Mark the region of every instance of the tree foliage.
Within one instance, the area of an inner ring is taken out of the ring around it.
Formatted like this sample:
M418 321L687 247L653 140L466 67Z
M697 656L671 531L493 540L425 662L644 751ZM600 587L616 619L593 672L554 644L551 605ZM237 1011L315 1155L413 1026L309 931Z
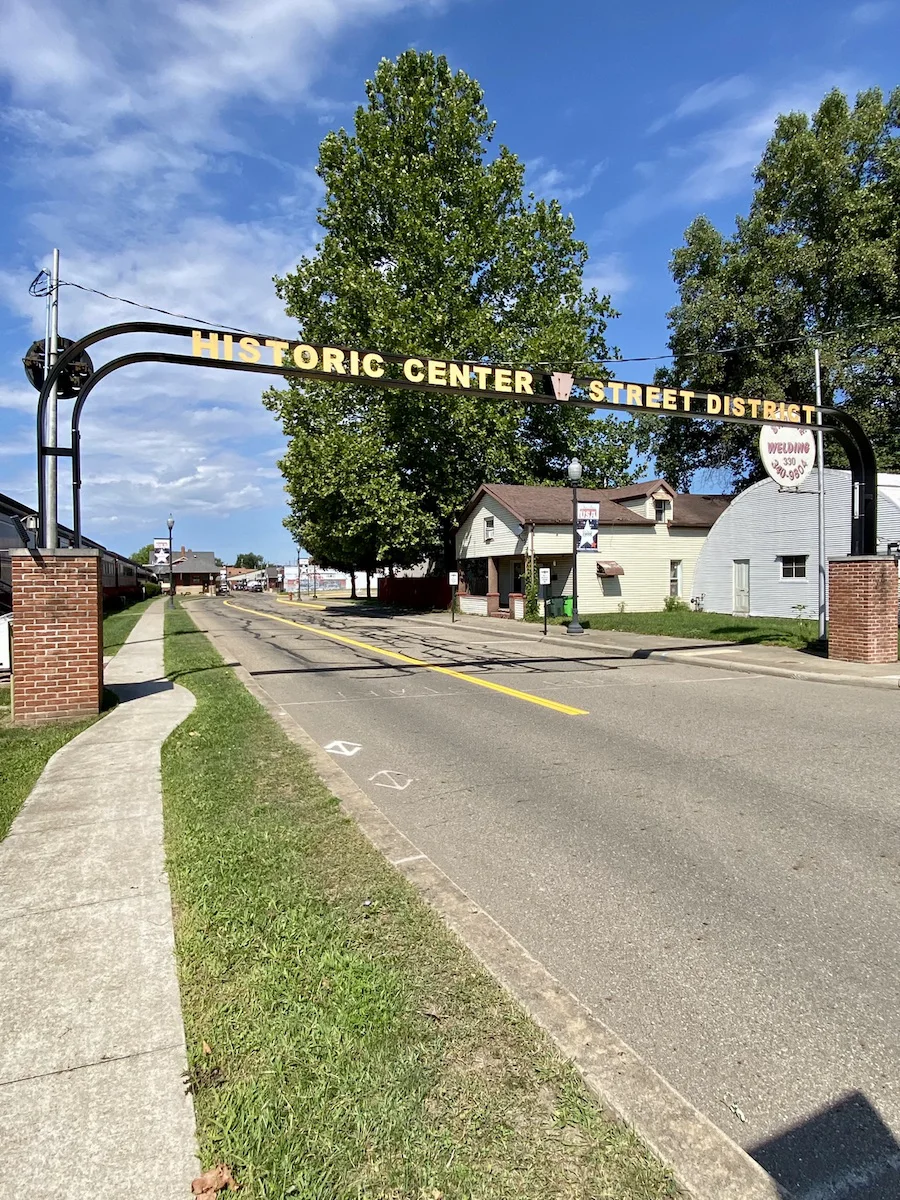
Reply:
M814 403L813 346L821 345L824 404L843 404L860 419L874 444L881 469L900 469L900 87L886 100L877 88L860 94L852 106L840 91L829 92L812 118L799 112L780 116L755 174L756 188L748 216L739 218L732 237L722 236L703 215L691 223L671 265L680 300L669 316L673 365L657 374L663 382L740 395ZM728 467L740 482L760 476L754 429L692 420L653 425L653 444L661 473L675 485L684 487L699 467ZM842 454L835 445L828 450L831 461L840 463Z
M488 158L493 133L479 85L462 72L453 73L444 58L408 50L396 62L383 60L366 86L367 104L356 111L354 132L330 132L321 144L317 170L326 190L319 218L325 234L315 252L275 285L306 341L472 361L566 366L607 356L605 329L612 312L608 298L582 286L587 252L558 203L523 197L523 165L505 146ZM577 453L591 482L626 482L634 428L614 421L594 421L583 411L413 391L291 381L285 389L267 392L266 403L279 415L290 444L283 465L295 536L321 561L404 565L451 555L453 526L477 486L484 481L525 482L562 479L567 459Z
M266 559L261 555L250 552L237 555L234 565L239 568L250 570L258 570L262 568L266 565Z
M130 555L131 561L141 565L149 565L153 549L153 544L149 543Z

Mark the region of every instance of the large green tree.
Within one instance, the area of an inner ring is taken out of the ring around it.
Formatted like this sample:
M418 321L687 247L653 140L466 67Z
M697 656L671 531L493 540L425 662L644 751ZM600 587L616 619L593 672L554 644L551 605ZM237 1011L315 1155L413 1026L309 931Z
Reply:
M149 543L131 554L131 561L141 565L148 565L153 551L153 544Z
M332 131L322 142L317 170L326 191L319 218L325 233L315 252L275 285L306 341L465 360L529 365L548 362L563 368L608 356L604 330L613 312L608 299L583 286L586 249L558 204L523 196L523 165L505 146L489 157L493 130L479 85L440 57L410 50L394 61L382 61L366 86L367 104L356 111L354 132ZM290 447L282 463L296 534L309 549L349 530L380 563L400 565L452 557L452 530L472 492L483 481L526 482L562 479L571 454L582 458L590 482L627 482L634 429L617 421L595 421L582 410L360 386L290 381L285 389L267 392L266 403L280 416Z
M821 346L825 404L843 404L860 419L873 442L881 469L900 469L900 87L887 100L877 88L860 94L852 106L840 91L831 91L811 118L801 112L780 116L755 174L756 188L748 216L739 218L733 235L725 237L702 215L690 225L671 265L680 300L669 316L673 362L658 378L721 392L811 403L814 397L813 347ZM755 432L745 427L687 421L653 425L654 447L661 473L682 487L701 466L731 469L738 484L760 475ZM830 461L842 462L838 447L829 447Z

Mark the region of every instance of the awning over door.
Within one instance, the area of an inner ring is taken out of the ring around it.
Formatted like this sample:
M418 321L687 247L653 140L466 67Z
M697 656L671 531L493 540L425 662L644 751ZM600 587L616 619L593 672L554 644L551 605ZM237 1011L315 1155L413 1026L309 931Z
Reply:
M602 560L597 562L597 573L599 577L605 577L620 576L624 575L624 570L621 565L614 561L610 560Z

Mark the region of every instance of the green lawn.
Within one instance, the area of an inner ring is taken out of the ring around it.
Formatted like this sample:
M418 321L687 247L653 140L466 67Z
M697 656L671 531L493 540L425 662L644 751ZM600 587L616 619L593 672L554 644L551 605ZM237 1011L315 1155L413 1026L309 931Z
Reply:
M748 643L758 643L790 647L798 649L811 649L818 643L817 621L779 618L735 617L729 615L687 610L670 611L580 615L580 623L586 628L638 633L642 634ZM552 624L568 624L568 618L552 618Z
M53 753L93 722L94 718L72 723L56 724L40 727L18 727L10 725L10 687L0 687L0 840L5 837L11 824Z
M162 761L168 870L173 894L181 991L202 1161L230 1165L246 1198L355 1200L648 1200L676 1195L668 1175L631 1133L603 1117L570 1065L407 884L345 817L300 751L238 681L182 609L168 616L166 648L166 671L198 696L197 708L164 744Z
M113 655L121 648L142 614L152 602L154 598L150 598L136 603L125 609L111 613L103 618L103 633L104 655L109 656Z

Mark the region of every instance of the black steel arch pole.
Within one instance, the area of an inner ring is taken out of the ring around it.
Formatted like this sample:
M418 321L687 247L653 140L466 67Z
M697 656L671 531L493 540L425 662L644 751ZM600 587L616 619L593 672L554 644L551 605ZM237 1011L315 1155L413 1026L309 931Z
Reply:
M326 372L283 365L239 362L156 351L143 351L116 358L94 372L80 392L73 408L71 425L72 441L70 450L56 450L46 447L43 437L46 410L51 388L64 369L89 346L120 334L145 333L184 337L220 335L230 332L155 322L127 322L98 329L66 349L46 378L39 394L37 417L39 544L44 541L46 529L46 492L44 461L53 452L73 457L73 512L77 544L81 542L80 495L81 482L79 418L92 389L112 372L126 366L148 362L189 365L262 374L301 377L321 382L338 382L342 377ZM875 555L877 548L877 466L873 448L859 421L842 409L822 408L825 431L833 432L848 455L853 487L853 505L851 525L851 555ZM561 403L603 411L624 411L613 403L589 400L557 401L553 395L502 395L491 391L491 397L526 403ZM472 395L472 389L430 386L417 380L386 378L365 378L366 384L402 389ZM766 420L692 412L669 414L685 419L704 419L762 426ZM263 345L269 340L266 335L230 331L232 337L253 337ZM382 354L385 362L402 362L405 356ZM574 381L587 386L590 380Z

